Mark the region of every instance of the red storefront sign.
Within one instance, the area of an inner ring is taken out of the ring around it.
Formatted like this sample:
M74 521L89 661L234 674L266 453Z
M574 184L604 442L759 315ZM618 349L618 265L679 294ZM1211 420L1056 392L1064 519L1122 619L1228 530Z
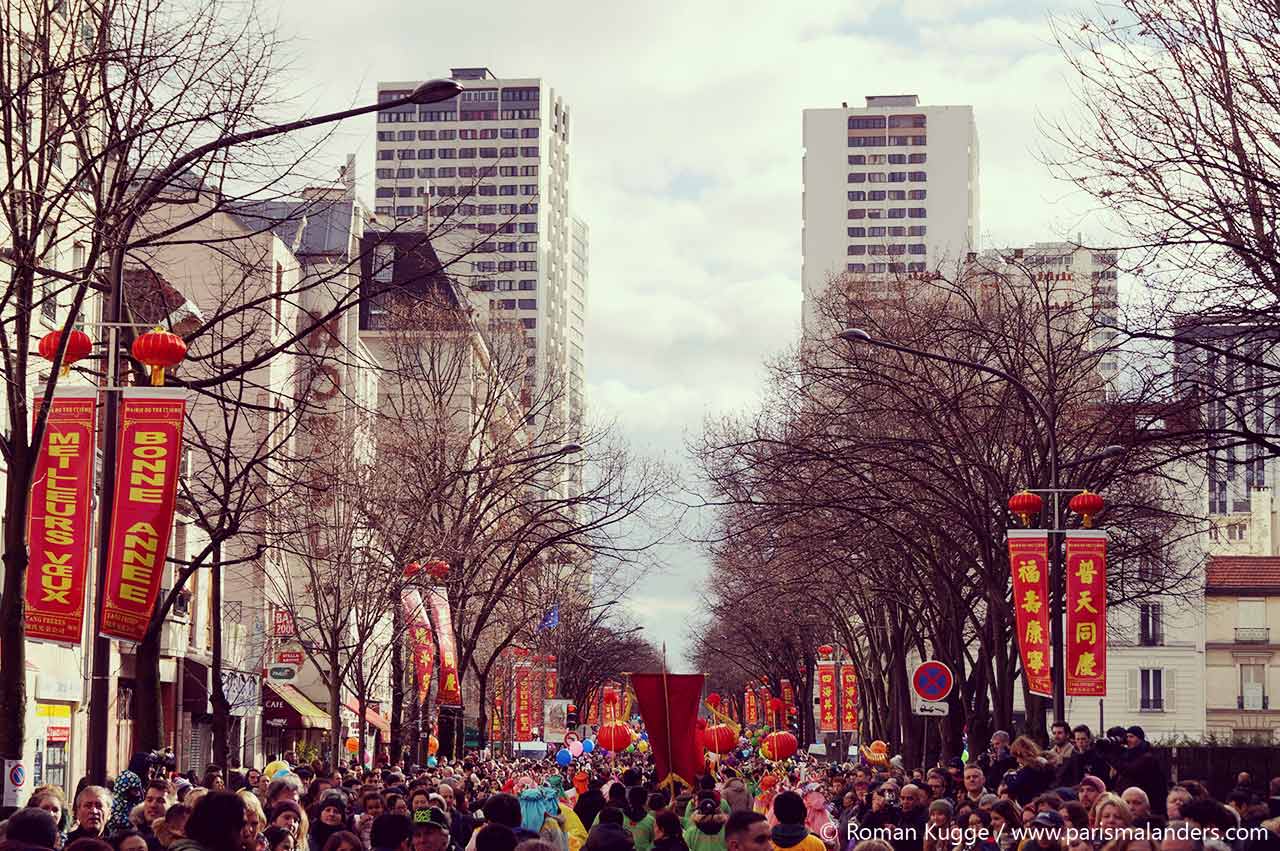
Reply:
M402 602L416 679L418 684L418 698L420 703L425 702L429 691L434 660L434 644L431 628L419 592L411 588L402 592Z
M515 708L514 712L515 726L514 737L516 741L524 742L532 739L533 714L532 703L532 672L528 664L517 664L515 671Z
M458 666L454 636L448 599L441 588L432 588L428 593L428 600L432 610L439 643L440 659L440 685L437 694L437 705L457 706L462 704Z
M817 684L819 696L819 732L834 732L837 728L836 678L834 662L818 662L817 667Z
M281 650L274 655L276 663L300 666L304 663L304 652L301 650Z
M57 392L50 407L33 477L28 510L27 537L30 559L25 598L27 638L77 645L81 644L87 582L87 567L91 544L91 516L95 451L96 388L68 388ZM41 409L44 398L35 398L33 424Z
M858 687L856 671L852 664L844 664L840 671L841 724L844 732L856 732L858 728Z
M170 541L183 448L182 437L186 390L147 387L125 389L121 395L119 448L111 530L109 536L107 578L102 597L102 635L138 643L143 638L156 603Z
M297 631L292 613L285 607L277 606L273 608L273 628L272 633L275 638L291 638L295 636Z
M1050 660L1050 637L1048 577L1048 555L1049 535L1047 530L1031 529L1010 529L1007 533L1018 641L1023 669L1029 691L1044 696L1052 695L1052 680Z
M1106 680L1107 625L1106 614L1106 551L1107 533L1103 530L1067 530L1065 537L1066 589L1066 670L1065 689L1067 695L1078 696L1105 697L1107 693Z

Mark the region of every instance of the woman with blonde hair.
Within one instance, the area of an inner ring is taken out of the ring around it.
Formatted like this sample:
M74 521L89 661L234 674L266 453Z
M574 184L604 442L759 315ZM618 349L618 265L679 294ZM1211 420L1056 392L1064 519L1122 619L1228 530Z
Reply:
M1010 745L1010 753L1017 762L1019 767L1008 780L1007 784L1009 792L1021 806L1025 807L1053 786L1057 767L1057 757L1053 751L1043 752L1035 741L1025 736L1020 736Z
M265 844L262 833L266 826L266 817L256 794L249 789L241 789L236 793L245 804L245 825L241 835L241 844L244 851L261 851Z
M1121 798L1113 793L1105 793L1099 797L1095 803L1091 817L1091 826L1097 830L1114 832L1129 828L1133 822L1132 812L1128 806ZM1109 841L1112 837L1103 836L1104 841Z

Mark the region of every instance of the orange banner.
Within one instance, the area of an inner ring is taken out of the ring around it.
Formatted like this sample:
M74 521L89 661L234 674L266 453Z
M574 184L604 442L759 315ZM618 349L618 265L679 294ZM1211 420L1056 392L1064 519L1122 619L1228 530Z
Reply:
M402 595L406 629L409 640L416 680L418 684L418 700L421 705L427 700L434 664L434 644L431 628L418 590L410 588L405 590Z
M457 657L449 603L443 589L436 587L428 591L428 599L433 613L440 654L440 682L437 698L437 705L459 706L462 704Z
M95 441L96 388L64 388L57 392L51 404L33 476L28 509L27 538L30 560L25 598L26 638L81 645L90 547ZM35 398L33 424L43 405L43 397Z
M109 540L106 586L102 595L102 635L134 642L142 641L151 618L164 574L174 515L178 477L182 459L182 435L186 390L147 387L125 389L120 400L120 428L116 483Z
M1046 696L1052 696L1052 679L1050 661L1050 632L1048 578L1048 555L1049 535L1047 530L1029 529L1011 529L1007 531L1017 635L1024 675L1030 693Z
M817 681L819 696L819 732L835 732L837 728L837 707L835 689L836 684L835 665L831 662L818 662L817 667Z
M520 743L532 740L533 713L532 700L532 671L526 663L518 663L515 669L515 705L514 714L515 724L514 739Z
M1105 697L1107 693L1106 680L1107 626L1106 613L1106 553L1107 533L1103 530L1067 530L1065 537L1066 589L1066 694L1073 696Z
M748 725L756 725L760 723L760 718L757 705L757 696L753 688L747 688L744 692L744 723Z
M789 679L783 679L781 682L781 698L784 704L781 724L785 726L793 709L796 705L796 695L793 685Z
M846 733L856 733L858 729L858 687L856 670L852 664L844 663L840 671L841 729Z
M545 681L544 698L548 700L555 699L557 686L557 668L551 667L545 671Z

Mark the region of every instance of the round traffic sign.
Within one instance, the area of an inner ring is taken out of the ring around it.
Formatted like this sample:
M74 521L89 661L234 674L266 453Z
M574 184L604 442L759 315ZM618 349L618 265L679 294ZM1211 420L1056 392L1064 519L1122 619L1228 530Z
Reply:
M937 702L945 700L952 690L954 683L954 679L951 671L948 666L934 659L920 663L916 668L912 677L912 686L917 696L926 701Z

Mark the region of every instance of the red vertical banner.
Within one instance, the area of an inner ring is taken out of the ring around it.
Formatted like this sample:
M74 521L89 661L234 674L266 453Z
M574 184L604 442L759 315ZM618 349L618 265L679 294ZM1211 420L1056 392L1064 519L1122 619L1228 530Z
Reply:
M586 723L591 726L598 726L600 723L599 705L601 700L601 693L594 690L588 693L586 719Z
M440 660L440 682L436 700L438 705L459 706L462 702L455 641L448 599L442 588L434 587L428 591L428 600L433 614L439 646Z
M134 642L142 640L156 604L170 542L183 449L182 436L186 390L144 386L123 390L120 401L120 426L117 474L107 558L107 576L102 595L102 635Z
M835 732L837 728L836 682L835 667L833 662L819 662L816 667L816 671L819 699L819 732Z
M757 696L753 688L747 688L744 692L744 723L748 725L756 725L760 723L757 705Z
M614 683L605 686L603 690L602 711L602 723L607 724L621 720L621 710L622 690L620 685Z
M525 742L532 739L533 714L532 709L532 670L527 664L519 663L515 669L515 707L514 714L515 724L514 739L518 742Z
M554 657L549 657L549 663L551 667L547 668L545 672L544 691L544 698L547 700L555 699L558 684L557 679L557 670L554 666Z
M489 741L494 742L503 740L505 709L507 701L508 685L506 676L497 676L495 680L494 688L491 696Z
M91 548L91 516L96 439L95 431L96 387L60 389L51 402L33 476L28 509L27 540L30 561L25 598L27 638L79 645L82 639L88 561ZM45 399L35 398L33 422L40 412Z
M840 675L841 728L845 733L856 732L858 728L858 686L856 670L852 664L845 663L841 666Z
M1103 530L1067 530L1065 537L1066 593L1065 691L1068 696L1105 697L1107 693L1106 678L1107 626L1106 613L1106 553L1107 533Z
M792 710L796 705L796 695L793 685L789 679L783 679L781 682L781 695L784 705L783 712L785 717L782 719L784 726Z
M1049 535L1048 530L1032 529L1011 529L1007 531L1017 635L1023 671L1030 692L1044 696L1052 696L1052 678L1050 660L1050 603L1048 581L1048 557Z
M402 593L402 601L416 679L418 684L418 699L420 704L427 700L434 662L434 644L430 625L419 592L415 589L408 589Z

